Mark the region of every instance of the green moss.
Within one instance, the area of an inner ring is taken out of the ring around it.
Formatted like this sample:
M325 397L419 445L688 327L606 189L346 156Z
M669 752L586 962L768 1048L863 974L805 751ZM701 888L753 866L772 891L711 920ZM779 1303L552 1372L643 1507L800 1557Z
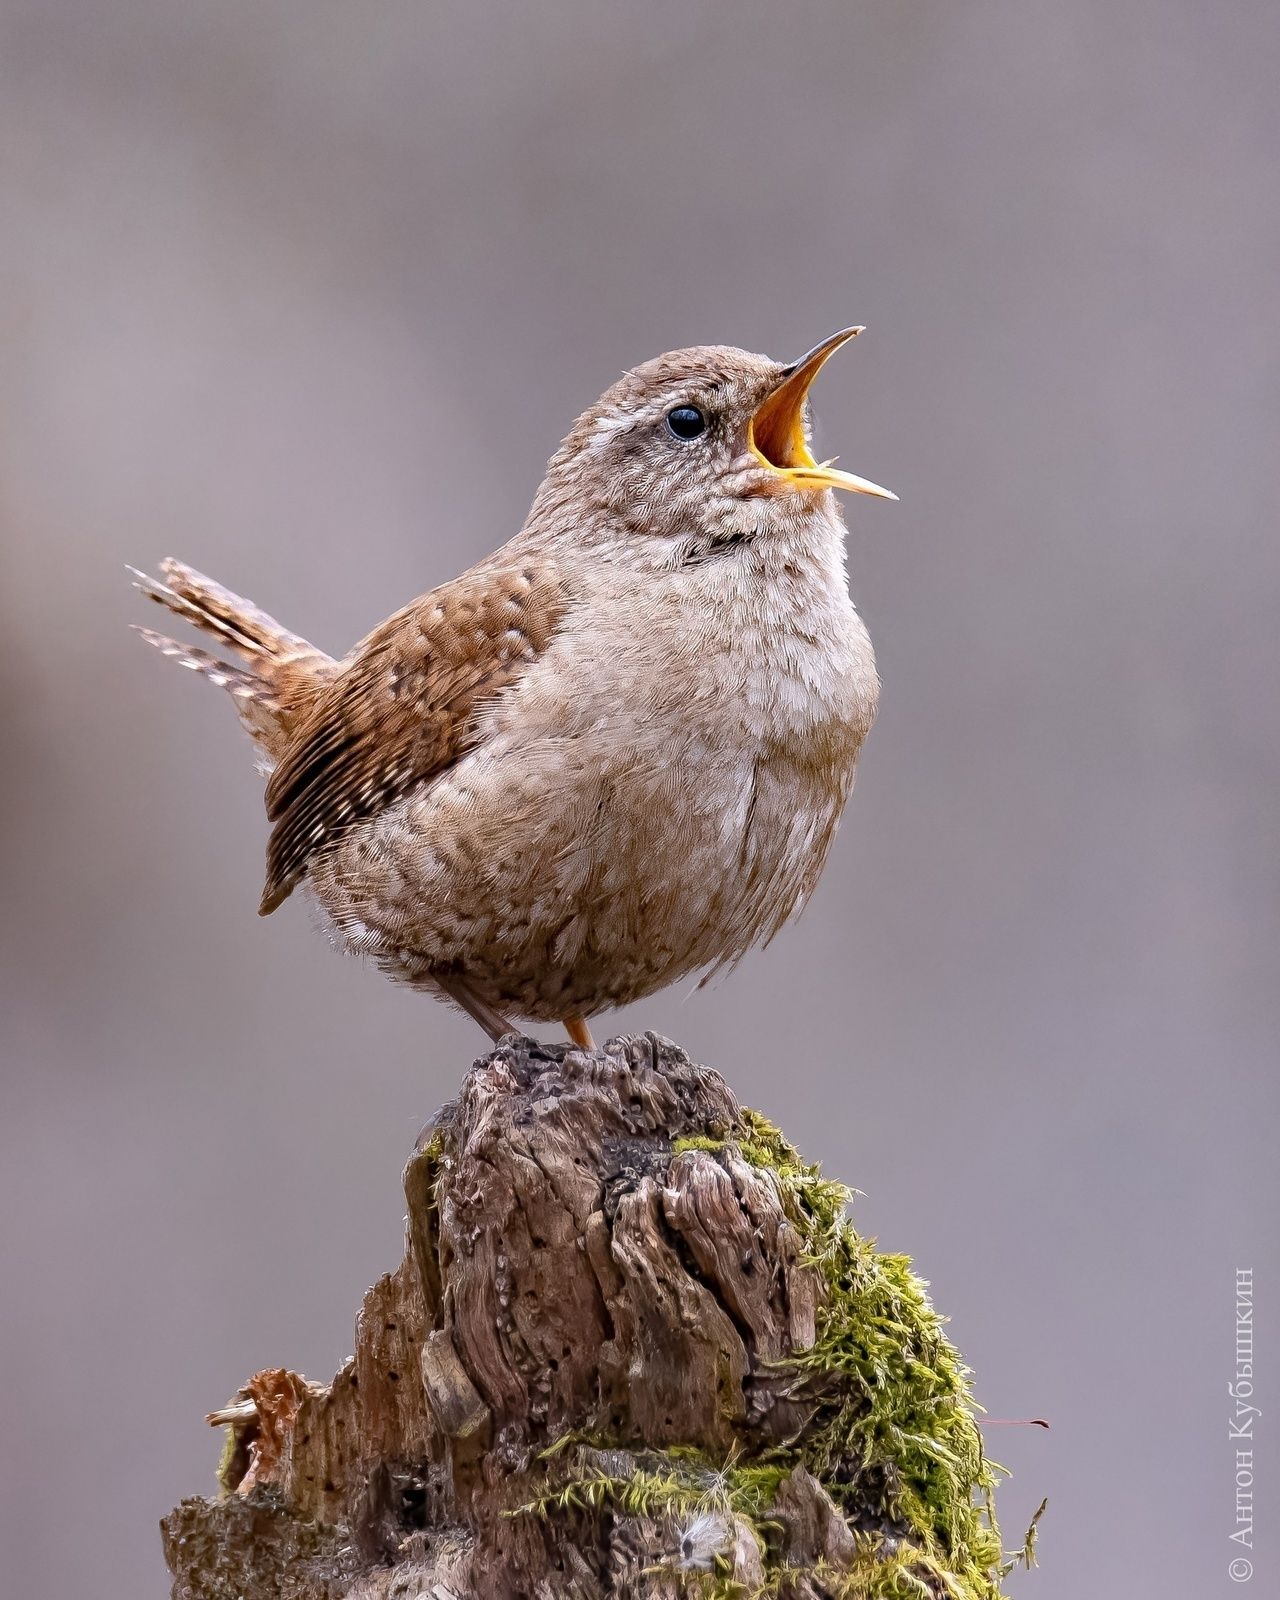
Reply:
M941 1578L952 1593L979 1600L998 1594L1002 1548L992 1498L999 1469L985 1459L967 1372L906 1256L881 1254L855 1231L845 1214L852 1192L803 1159L776 1127L756 1112L744 1112L748 1137L739 1144L745 1159L775 1174L789 1215L801 1233L807 1258L824 1276L826 1292L814 1345L788 1363L799 1377L798 1392L815 1403L814 1414L797 1447L802 1460L839 1504L866 1513L870 1498L901 1544L881 1576L894 1582L883 1594L921 1592L914 1579Z
M710 1511L747 1520L759 1537L770 1576L749 1600L785 1599L802 1575L837 1600L996 1600L1002 1578L1016 1562L1004 1560L992 1498L999 1469L985 1458L967 1372L907 1257L882 1253L855 1231L846 1214L852 1190L825 1177L761 1114L744 1110L740 1133L729 1141L697 1136L676 1141L673 1151L701 1150L716 1156L733 1145L744 1160L771 1176L809 1264L822 1276L825 1291L814 1344L784 1364L794 1376L794 1394L812 1407L798 1438L756 1460L715 1463L693 1449L642 1452L628 1472L617 1471L618 1458L579 1439L561 1442L571 1458L552 1489L524 1510L612 1512L676 1521ZM822 1566L802 1574L779 1563L771 1513L781 1482L796 1465L806 1466L850 1519L866 1557L851 1572ZM705 1600L737 1600L748 1592L721 1572L684 1574L685 1592ZM1031 1561L1034 1526L1017 1561Z
M725 1141L707 1136L696 1135L678 1138L673 1142L672 1147L673 1155L692 1150L714 1153L719 1153L724 1147Z
M541 1496L519 1508L516 1514L611 1508L629 1515L651 1518L691 1516L712 1511L745 1518L754 1525L765 1525L779 1486L791 1468L775 1463L747 1464L734 1461L715 1467L702 1452L678 1447L659 1452L639 1452L634 1456L635 1468L624 1474L610 1469L609 1452L577 1441L572 1475ZM563 1440L547 1455L562 1452Z

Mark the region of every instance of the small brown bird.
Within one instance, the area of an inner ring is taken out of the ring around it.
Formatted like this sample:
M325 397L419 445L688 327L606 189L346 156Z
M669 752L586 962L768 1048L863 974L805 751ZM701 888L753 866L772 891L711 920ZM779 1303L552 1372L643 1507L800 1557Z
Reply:
M627 373L580 417L551 461L522 530L495 554L391 616L342 659L332 658L239 597L173 559L162 563L163 581L136 574L143 592L221 641L234 663L140 628L158 649L228 690L270 770L265 802L271 827L261 914L273 912L304 878L347 949L373 957L391 976L453 1000L498 1039L516 1018L563 1021L575 1042L590 1044L586 1017L644 996L690 972L732 964L755 942L768 939L803 905L821 871L876 709L879 686L870 639L847 594L842 524L832 489L896 497L810 454L807 391L827 356L862 330L850 327L789 366L727 346L672 351Z

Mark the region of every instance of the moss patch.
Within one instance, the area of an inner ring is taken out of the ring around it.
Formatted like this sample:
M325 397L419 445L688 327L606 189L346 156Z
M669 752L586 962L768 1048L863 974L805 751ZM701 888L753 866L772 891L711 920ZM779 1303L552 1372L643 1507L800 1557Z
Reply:
M734 1461L716 1467L700 1452L677 1448L636 1453L614 1452L573 1439L573 1473L547 1493L520 1509L520 1513L613 1508L629 1515L653 1518L686 1517L715 1512L741 1516L756 1526L765 1524L777 1491L790 1468L777 1463L747 1464ZM627 1457L627 1471L618 1470L620 1457Z
M827 1291L814 1345L790 1362L799 1378L798 1392L814 1401L814 1415L797 1447L800 1457L842 1508L865 1519L869 1502L878 1506L895 1559L884 1566L877 1594L921 1593L921 1584L979 1600L998 1594L1003 1554L992 1498L999 1469L985 1458L966 1370L907 1257L880 1253L846 1219L851 1190L822 1176L765 1117L746 1111L747 1138L739 1143L746 1160L776 1173L788 1212L803 1236L808 1257L824 1276Z
M681 1574L685 1593L708 1597L786 1597L806 1578L822 1593L845 1600L995 1600L1013 1563L1003 1556L992 1497L999 1469L985 1458L966 1370L906 1256L883 1254L856 1232L845 1214L852 1192L806 1161L774 1125L757 1113L744 1110L740 1130L730 1141L698 1136L677 1140L672 1153L694 1149L716 1154L732 1143L745 1161L772 1176L806 1258L822 1275L826 1290L814 1344L785 1363L783 1370L794 1375L794 1394L812 1407L806 1424L792 1444L754 1458L715 1463L693 1450L624 1454L581 1439L561 1441L561 1466L549 1472L555 1486L524 1510L622 1514L669 1521L676 1531L694 1517L712 1515L746 1520L765 1552L766 1582L748 1589L719 1571ZM802 1572L778 1560L777 1523L770 1517L782 1482L797 1464L811 1472L849 1521L861 1553L852 1570L822 1564Z

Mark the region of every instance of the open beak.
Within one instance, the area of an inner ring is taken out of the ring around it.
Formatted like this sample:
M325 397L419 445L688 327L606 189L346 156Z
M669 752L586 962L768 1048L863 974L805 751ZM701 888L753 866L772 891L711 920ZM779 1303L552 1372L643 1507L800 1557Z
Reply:
M896 500L894 493L854 474L835 468L832 461L817 463L810 453L805 436L804 410L809 388L828 356L864 330L857 326L835 333L786 370L783 379L758 408L748 425L748 446L754 456L783 479L787 487L807 492L835 488Z

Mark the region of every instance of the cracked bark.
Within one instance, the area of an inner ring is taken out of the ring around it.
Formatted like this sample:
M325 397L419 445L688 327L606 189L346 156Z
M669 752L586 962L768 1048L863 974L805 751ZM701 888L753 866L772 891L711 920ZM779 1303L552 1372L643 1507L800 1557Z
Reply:
M607 1595L662 1597L684 1593L692 1540L710 1541L718 1568L751 1590L766 1574L759 1532L738 1516L692 1532L674 1517L626 1514L621 1507L520 1511L556 1485L557 1457L546 1450L567 1435L611 1447L589 1451L611 1478L625 1482L648 1452L687 1446L715 1461L752 1460L804 1429L807 1410L791 1395L784 1358L811 1345L826 1286L804 1260L776 1175L746 1161L733 1141L745 1131L739 1106L722 1078L650 1034L589 1052L509 1038L469 1071L458 1097L421 1136L403 1177L408 1209L404 1261L368 1292L356 1322L355 1354L327 1386L282 1370L257 1374L214 1420L229 1429L219 1498L185 1500L161 1524L177 1600L374 1600L381 1596L429 1600L598 1600ZM837 1568L854 1559L851 1529L818 1482L798 1466L779 1493L773 1525L791 1566ZM692 1138L717 1148L672 1148Z

